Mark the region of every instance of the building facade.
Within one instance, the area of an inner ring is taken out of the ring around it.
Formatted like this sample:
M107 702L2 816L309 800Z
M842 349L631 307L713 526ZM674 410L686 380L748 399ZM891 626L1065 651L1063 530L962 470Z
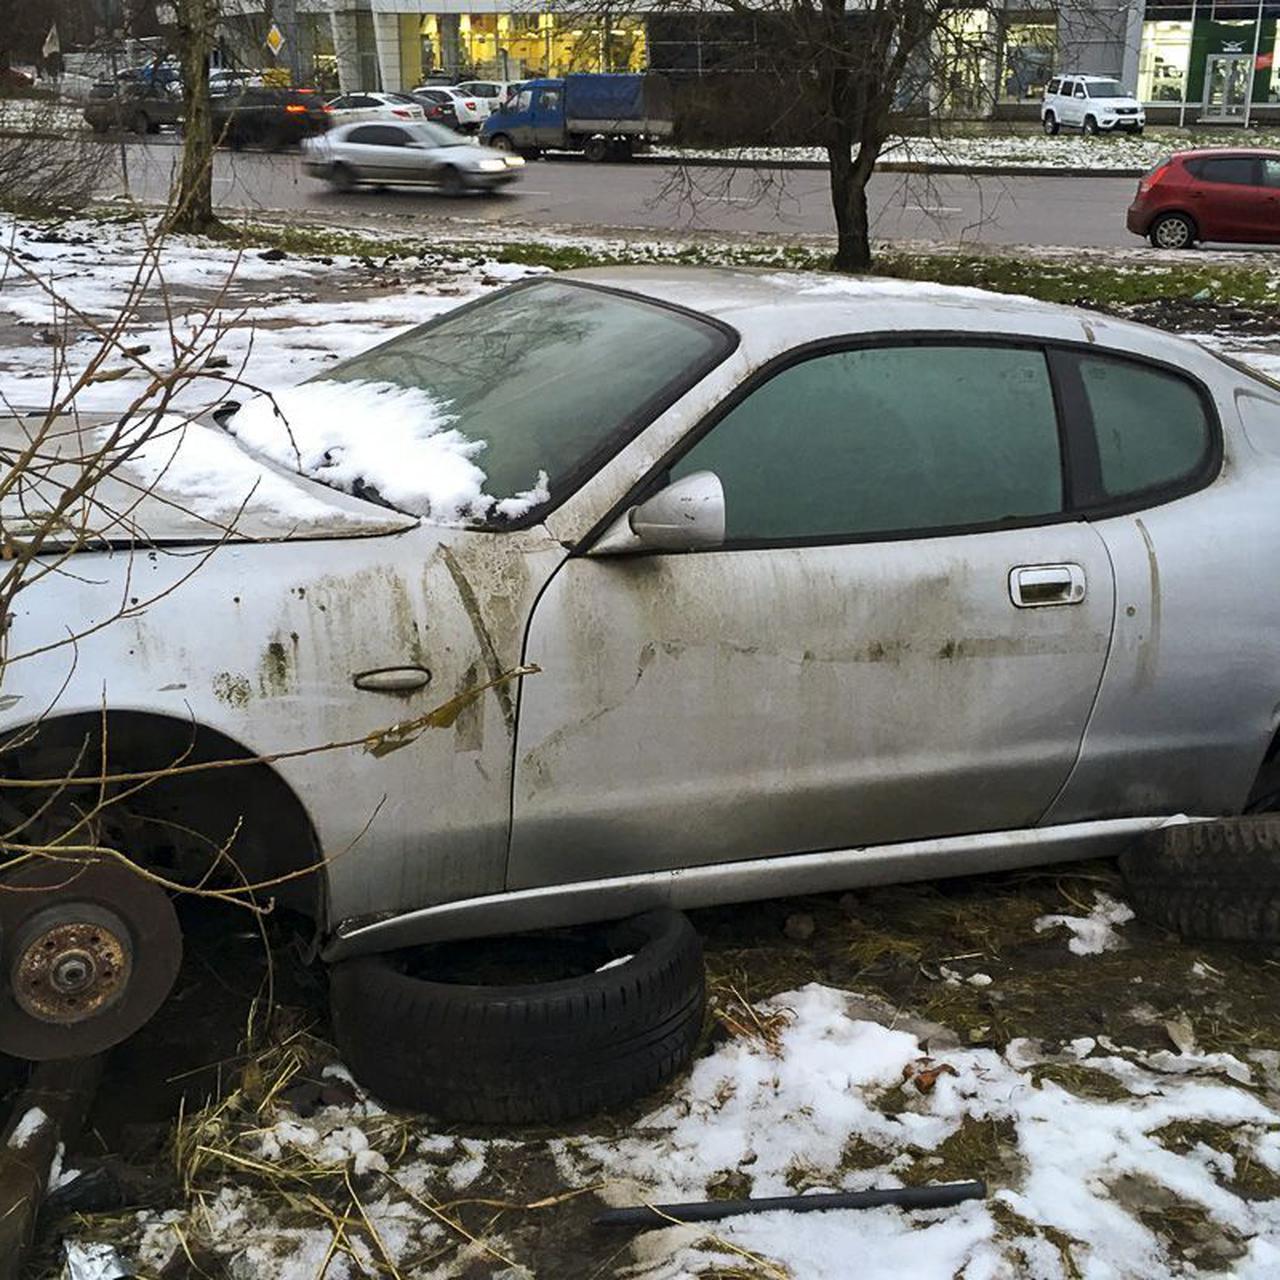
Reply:
M1113 76L1146 103L1153 121L1226 124L1280 120L1280 76L1275 75L1280 0L1187 0L1056 0L1047 8L1030 7L1027 0L1006 0L1005 5L960 7L948 37L966 52L940 60L946 72L931 71L914 104L933 113L964 117L1032 115L1050 74L1071 71ZM304 49L313 77L328 88L407 90L433 76L508 81L580 71L657 69L679 76L712 76L732 68L761 70L748 19L673 7L667 0L631 0L614 11L596 0L577 10L566 0L296 0ZM272 0L233 0L242 6L233 58L249 66L270 17ZM259 62L271 63L271 56L260 51Z

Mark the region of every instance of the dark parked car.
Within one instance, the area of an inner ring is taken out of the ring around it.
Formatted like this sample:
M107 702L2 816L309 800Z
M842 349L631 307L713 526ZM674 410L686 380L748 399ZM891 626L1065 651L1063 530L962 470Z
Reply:
M324 131L328 127L329 119L320 95L313 90L244 86L210 100L214 136L234 149L248 145L275 148L298 144L302 139Z
M409 95L423 107L427 120L443 125L455 131L459 130L459 123L454 96L444 88L422 87Z
M1226 241L1280 244L1280 152L1256 149L1247 151L1218 149L1181 152L1164 160L1143 177L1127 216L1127 228L1135 234L1147 237L1156 248L1185 250L1199 241Z
M155 133L163 126L174 126L180 121L182 113L181 85L136 79L122 79L117 82L104 81L93 86L83 113L84 118L95 132L105 132L112 129L128 129L139 134Z

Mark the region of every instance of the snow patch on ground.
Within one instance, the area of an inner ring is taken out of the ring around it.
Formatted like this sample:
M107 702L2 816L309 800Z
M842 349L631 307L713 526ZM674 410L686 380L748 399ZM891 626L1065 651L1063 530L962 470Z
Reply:
M1095 904L1087 916L1057 914L1042 916L1036 920L1034 926L1037 933L1060 927L1066 928L1072 935L1068 944L1069 949L1076 955L1092 955L1122 948L1125 944L1115 928L1134 919L1133 909L1102 892L1095 892Z
M10 1135L7 1144L10 1149L24 1149L42 1128L49 1123L49 1117L43 1109L34 1105L24 1113Z

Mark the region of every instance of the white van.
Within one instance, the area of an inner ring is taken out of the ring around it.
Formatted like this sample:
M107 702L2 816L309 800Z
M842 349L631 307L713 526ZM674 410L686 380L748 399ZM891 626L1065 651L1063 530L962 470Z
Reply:
M1053 77L1047 84L1042 104L1042 122L1045 133L1051 136L1057 135L1062 127L1078 127L1087 135L1123 130L1139 135L1144 131L1145 114L1141 105L1133 95L1126 93L1119 81L1110 77L1076 74Z

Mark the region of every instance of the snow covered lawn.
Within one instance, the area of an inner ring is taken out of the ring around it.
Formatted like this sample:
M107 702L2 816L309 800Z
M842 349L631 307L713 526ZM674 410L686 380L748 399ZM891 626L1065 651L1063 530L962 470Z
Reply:
M1280 1269L1280 1053L1270 1040L1236 1051L1198 1045L1198 1033L1220 1037L1243 1007L1229 1002L1242 993L1275 1001L1264 958L1174 943L1129 920L1119 898L1082 881L1031 891L1016 877L991 877L938 891L924 885L804 902L815 935L798 945L780 925L794 903L700 912L713 982L713 1034L687 1077L631 1116L600 1117L570 1133L439 1132L428 1121L389 1114L360 1091L322 1045L293 1034L265 1051L230 1098L188 1121L178 1136L178 1162L189 1197L103 1225L91 1219L72 1224L73 1248L109 1244L152 1276L188 1249L237 1280L354 1280L359 1276L681 1279L697 1276L893 1280L1143 1280L1170 1275L1268 1280ZM986 1178L989 1196L948 1209L772 1213L629 1234L590 1226L597 1207L918 1185ZM762 982L785 971L823 975L748 1003L732 980ZM1001 1034L1033 991L1041 998L1027 1025L1059 1028L1053 1035ZM915 989L909 1000L893 992L882 945L899 952L889 963ZM861 967L863 980L842 985L830 980L842 963ZM933 952L983 939L987 942L934 964ZM955 1026L927 1016L946 1006ZM1067 943L1093 936L1084 954ZM1171 999L1187 1012L1165 1017Z
M1201 132L1182 134L1154 132L1140 137L1122 134L1091 138L1069 132L1051 138L1038 133L1001 132L997 124L985 136L905 137L891 139L880 157L881 166L925 165L964 169L989 167L1012 170L1027 168L1082 169L1102 173L1144 171L1172 151L1207 146L1254 146L1278 148L1280 141L1274 134ZM717 149L662 147L649 154L677 159L729 161L734 159L752 163L826 163L826 154L821 147L754 147Z

